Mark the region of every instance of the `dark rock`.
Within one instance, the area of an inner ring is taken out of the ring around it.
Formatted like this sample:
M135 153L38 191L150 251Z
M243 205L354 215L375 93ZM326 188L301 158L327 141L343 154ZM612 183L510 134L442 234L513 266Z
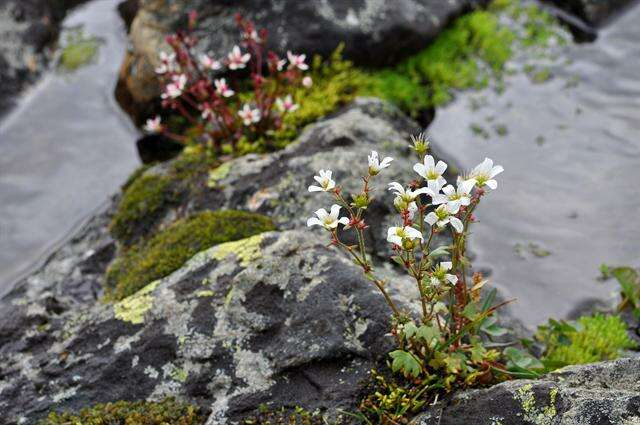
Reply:
M134 19L139 9L140 4L140 0L125 0L118 4L118 11L123 20L128 32Z
M126 399L135 400L173 395L197 404L210 414L208 423L217 424L240 419L254 412L262 403L275 407L301 405L311 409L352 409L357 402L358 385L378 359L390 348L383 337L387 330L387 310L382 299L354 265L334 253L309 232L291 231L259 235L242 241L219 245L197 255L179 271L116 305L94 303L61 312L47 312L42 300L15 299L0 308L0 329L3 385L0 400L4 423L21 420L32 423L52 409L78 409L94 403Z
M412 423L416 425L432 425L475 424L479 425L514 424L536 424L543 425L562 424L581 425L604 424L635 424L640 420L640 358L626 358L615 361L567 367L536 380L514 380L483 390L467 391L455 396L448 406L434 406L427 412L417 417Z
M151 164L157 162L161 162L169 160L177 156L183 149L184 145L160 135L152 134L140 138L136 143L138 154L141 160L145 164Z
M556 5L565 10L579 17L591 25L600 26L604 24L607 20L623 10L627 6L631 4L633 0L544 0Z
M290 0L277 1L263 0L245 0L232 2L223 0L181 0L173 2L169 9L162 0L148 0L143 2L132 24L130 35L132 47L121 68L119 98L124 109L140 122L151 103L157 102L159 90L154 70L158 63L158 51L170 49L164 42L165 36L186 25L186 13L195 9L200 15L199 33L202 51L212 52L216 57L222 57L238 42L239 34L233 17L236 12L256 22L258 26L269 31L270 48L282 54L289 50L306 53L309 57L314 54L329 55L341 42L345 43L345 56L360 65L381 65L390 64L425 47L453 18L469 8L487 2L483 0L400 0L393 2L378 0L332 0L321 2ZM122 91L129 92L127 97Z

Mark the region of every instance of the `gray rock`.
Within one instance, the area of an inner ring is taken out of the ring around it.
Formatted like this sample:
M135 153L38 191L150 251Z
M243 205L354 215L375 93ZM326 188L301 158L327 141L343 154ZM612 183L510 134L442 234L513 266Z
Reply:
M389 348L384 335L388 328L386 305L354 265L334 253L310 232L287 231L262 234L242 241L219 245L197 255L181 269L115 305L96 303L61 312L49 308L46 298L24 303L16 299L0 308L0 355L3 359L0 372L0 408L3 412L1 423L13 423L20 420L33 423L52 409L79 409L95 403L126 399L155 399L170 395L198 404L210 415L207 424L221 424L244 417L263 403L273 407L303 405L310 409L353 408L358 394L358 383Z
M433 407L427 412L415 418L412 424L421 425L475 424L479 425L516 424L557 425L640 424L640 358L626 358L614 361L578 366L567 367L549 374L538 380L518 380L506 382L484 390L467 391L456 395L448 405Z
M605 23L609 18L623 10L627 6L631 4L633 0L546 0L579 17L584 20L589 24L599 26Z
M327 57L341 42L345 42L345 56L360 64L369 65L390 64L407 55L425 47L447 24L450 20L472 5L487 2L483 0L401 0L390 2L379 0L338 0L316 1L281 0L246 0L235 2L200 0L143 0L132 25L130 35L132 48L124 62L117 94L124 109L141 120L160 95L154 70L158 63L157 55L160 49L169 49L164 42L164 37L185 25L186 13L191 10L199 11L200 18L201 49L221 58L238 40L239 34L233 18L235 13L240 13L269 31L270 48L284 55L288 49L310 55L317 53Z

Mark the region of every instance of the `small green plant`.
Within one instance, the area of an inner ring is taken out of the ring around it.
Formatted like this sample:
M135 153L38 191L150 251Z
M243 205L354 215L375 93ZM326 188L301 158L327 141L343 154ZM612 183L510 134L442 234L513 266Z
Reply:
M622 300L618 307L619 311L629 309L637 320L640 320L640 276L635 268L627 267L618 267L612 268L605 266L601 267L601 271L604 276L614 276L620 286Z
M268 217L243 211L225 210L223 211L205 211L188 218L179 220L153 236L148 241L144 241L127 249L112 263L107 271L105 296L109 300L120 300L134 293L153 281L166 276L176 270L197 253L214 245L246 238L267 231L274 230L274 225Z
M548 324L539 327L535 337L537 341L543 344L544 350L540 360L544 366L545 371L549 371L572 364L582 364L614 359L618 358L622 350L637 348L637 344L629 337L626 324L619 316L611 315L596 314L592 316L583 316L573 323L563 321L549 320Z
M317 184L309 186L309 192L326 192L335 200L329 211L320 208L307 222L307 226L320 226L330 234L331 243L346 253L381 294L391 311L391 332L397 348L389 354L389 366L395 377L389 382L374 373L378 388L362 402L361 409L364 415L378 423L393 423L412 413L439 394L457 389L490 384L509 377L511 373L503 360L509 360L484 340L505 333L497 324L494 313L501 304L494 305L495 290L483 297L485 281L479 273L468 278L469 261L466 255L466 245L471 225L475 220L474 212L481 199L490 191L497 188L495 177L503 171L502 166L494 166L493 161L487 158L463 178L458 179L456 187L445 182L444 174L448 165L428 155L429 143L424 134L412 138L412 147L419 160L413 168L419 178L406 186L394 181L388 184L394 195L393 204L398 212L398 224L387 230L387 239L394 253L391 258L415 283L419 296L415 303L421 313L417 318L398 306L389 294L390 283L377 277L366 248L364 231L368 228L365 216L372 201L372 183L383 170L391 165L393 159L388 157L381 159L374 150L368 158L368 170L362 178L362 191L347 196L332 178L331 170L322 170L313 178ZM436 234L450 235L451 244L432 246ZM352 233L355 244L343 243L346 231ZM339 217L342 209L348 212L346 216Z
M51 412L44 420L40 421L38 425L169 425L200 425L204 424L203 418L199 416L199 409L194 406L179 402L172 398L167 398L158 402L136 401L119 401L111 403L100 404L84 409L77 413L66 412L62 413Z

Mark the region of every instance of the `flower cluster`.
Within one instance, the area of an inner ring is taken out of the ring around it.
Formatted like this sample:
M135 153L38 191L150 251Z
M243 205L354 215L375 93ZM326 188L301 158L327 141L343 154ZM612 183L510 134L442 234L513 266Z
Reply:
M290 94L299 86L310 87L313 83L310 77L303 74L308 68L305 54L295 54L289 51L286 58L281 58L274 52L266 50L267 30L257 30L253 23L237 15L236 20L241 32L241 42L233 47L225 57L215 58L210 54L197 52L198 38L195 33L197 15L190 13L188 29L179 31L165 39L174 52L159 52L160 65L155 69L164 87L161 96L163 107L176 112L187 120L198 140L213 148L217 154L226 146L234 152L239 141L255 142L259 140L266 141L268 133L281 127L284 114L294 113L299 107ZM177 141L186 142L187 137L173 133L162 123L159 116L148 119L144 129L150 133L161 133ZM240 84L248 74L251 88L240 93Z
M495 320L492 315L497 307L481 301L480 291L485 282L479 274L468 277L469 262L466 256L466 241L470 226L475 220L474 211L484 195L497 188L496 176L503 172L503 168L487 158L465 175L457 178L455 185L447 183L445 175L448 165L428 154L429 142L424 134L412 138L412 147L419 160L413 167L417 178L406 185L394 181L387 184L399 217L396 225L388 228L386 238L393 252L392 260L406 271L418 288L420 317L413 317L395 303L389 293L389 284L376 276L373 263L366 250L364 232L369 227L365 221L366 210L372 201L370 183L393 162L389 156L382 159L375 150L369 155L367 173L362 177L363 185L361 192L351 195L351 202L344 197L341 187L336 184L331 170L322 170L313 178L317 184L309 185L309 192L324 192L332 195L334 202L329 212L321 208L307 222L307 226L320 226L329 232L332 244L344 251L361 267L365 276L379 289L392 312L392 332L399 349L389 354L393 359L393 369L400 371L408 378L425 378L419 382L437 382L437 387L446 389L471 385L482 377L489 379L497 371L509 373L498 360L500 354L495 350L484 349L478 335L483 326ZM434 236L439 233L451 240L449 244L433 248ZM351 245L343 242L343 233L353 231L358 243Z

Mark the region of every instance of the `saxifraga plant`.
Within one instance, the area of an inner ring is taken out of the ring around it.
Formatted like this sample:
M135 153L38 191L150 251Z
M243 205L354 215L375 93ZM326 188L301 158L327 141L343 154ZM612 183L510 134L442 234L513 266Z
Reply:
M181 115L191 127L188 137L171 131L168 125L163 124L159 115L146 121L145 130L150 133L160 133L183 144L194 139L212 148L215 153L237 152L239 143L269 143L269 136L281 127L284 115L299 108L291 94L301 87L310 87L312 83L311 77L302 75L310 67L305 63L306 55L287 52L287 59L281 58L275 53L266 49L267 30L257 30L252 22L236 14L236 21L240 29L242 41L233 47L225 59L216 59L207 54L196 52L199 39L195 31L197 19L196 13L191 11L187 28L165 38L168 44L173 49L172 53L160 52L161 65L155 70L163 83L162 106ZM225 71L230 80L218 76ZM248 85L243 77L249 73Z
M374 265L366 250L364 233L367 228L365 215L372 201L372 181L394 160L388 157L381 159L374 150L368 158L368 171L362 178L362 190L349 200L333 179L331 170L321 170L314 178L317 184L309 187L309 192L327 192L335 201L329 211L320 208L307 222L308 226L320 226L329 232L332 243L347 254L361 268L364 275L382 294L391 312L391 332L397 348L389 354L395 382L388 382L382 374L374 373L377 389L361 403L361 415L379 423L396 423L442 393L457 389L493 383L526 370L527 358L523 352L510 347L517 361L496 349L483 335L501 335L507 331L497 326L494 312L501 305L493 305L495 290L487 296L481 296L485 281L479 273L468 279L469 262L466 256L466 246L470 226L475 221L474 212L481 200L488 192L497 188L496 176L504 170L487 158L464 177L459 177L456 186L447 183L443 175L448 165L428 155L429 143L423 134L412 138L412 148L419 160L413 168L419 178L406 186L394 181L387 185L395 196L393 203L398 213L397 225L388 229L387 238L394 252L392 258L415 282L419 295L419 317L413 317L394 302L388 291L389 283L377 277ZM437 247L432 245L437 233L450 233L451 244ZM345 232L354 232L357 243L351 246L343 241ZM505 361L515 365L510 371ZM346 210L348 215L340 217L341 210ZM449 257L449 261L440 261L442 257Z

